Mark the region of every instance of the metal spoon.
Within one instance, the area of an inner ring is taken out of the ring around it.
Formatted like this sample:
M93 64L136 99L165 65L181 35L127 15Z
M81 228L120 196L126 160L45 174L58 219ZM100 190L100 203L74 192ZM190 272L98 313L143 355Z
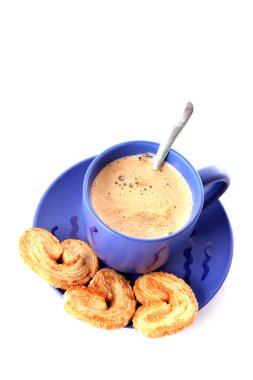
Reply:
M161 143L158 150L153 162L152 168L155 170L158 170L162 164L165 158L168 154L171 147L175 140L186 124L191 116L193 112L193 106L191 102L188 102L185 108L182 116L179 121L175 124L168 139L163 143Z

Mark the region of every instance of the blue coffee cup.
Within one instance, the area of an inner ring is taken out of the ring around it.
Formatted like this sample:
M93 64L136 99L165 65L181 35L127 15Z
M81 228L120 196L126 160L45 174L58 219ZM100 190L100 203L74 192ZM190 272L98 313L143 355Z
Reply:
M140 274L155 270L167 262L171 256L180 253L194 229L198 219L203 209L207 207L221 196L227 189L230 183L230 180L226 172L213 166L196 171L193 167L182 155L172 149L165 160L181 173L190 187L193 199L193 205L191 214L186 224L179 230L174 233L163 237L146 239L127 236L116 231L111 228L97 215L92 206L90 198L91 187L98 173L109 163L124 156L134 155L146 153L156 153L158 149L158 144L153 142L143 141L129 141L110 147L95 158L90 165L84 177L82 202L84 219L85 233L90 244L101 260L108 266L124 273L136 273Z

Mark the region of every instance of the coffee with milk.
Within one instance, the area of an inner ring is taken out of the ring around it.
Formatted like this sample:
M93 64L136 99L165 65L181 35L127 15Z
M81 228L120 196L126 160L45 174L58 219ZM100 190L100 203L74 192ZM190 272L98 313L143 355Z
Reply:
M94 209L103 222L116 231L128 236L147 239L164 237L182 228L186 223L190 216L193 202L190 188L183 176L172 166L165 161L159 170L152 170L153 155L147 153L139 155L126 156L111 162L100 171L96 177L91 190L91 202Z

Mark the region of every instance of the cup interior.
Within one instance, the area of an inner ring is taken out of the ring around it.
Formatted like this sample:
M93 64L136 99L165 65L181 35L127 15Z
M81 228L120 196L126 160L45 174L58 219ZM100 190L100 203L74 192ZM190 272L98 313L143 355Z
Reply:
M86 173L84 181L83 191L83 195L86 199L90 208L98 220L105 225L105 224L94 211L90 199L90 194L92 185L97 175L106 165L115 160L125 156L149 153L156 153L160 145L154 142L142 141L130 141L128 142L122 143L109 148L99 155L93 160ZM191 189L193 200L193 205L190 217L187 223L181 230L177 231L169 236L177 234L194 222L201 212L203 205L204 198L203 191L203 186L198 173L188 161L179 153L171 149L169 154L165 160L174 167L185 179ZM120 233L113 230L113 232L121 235ZM162 238L157 238L156 240L164 239ZM164 238L168 239L168 235Z

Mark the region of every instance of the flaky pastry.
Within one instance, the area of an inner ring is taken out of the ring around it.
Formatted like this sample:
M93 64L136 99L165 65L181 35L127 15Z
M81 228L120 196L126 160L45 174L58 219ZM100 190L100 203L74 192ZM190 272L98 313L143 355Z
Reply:
M198 304L194 294L189 286L181 279L174 275L162 272L150 272L138 278L135 283L133 290L137 300L142 304L137 310L133 319L133 324L135 329L148 337L159 337L176 333L189 326L195 320L198 308Z
M35 272L52 285L65 290L72 286L85 284L94 276L98 269L98 259L95 253L88 244L80 240L74 239L68 239L60 243L56 237L48 231L40 228L31 228L24 232L20 239L19 248L20 255L26 264Z
M136 303L132 289L129 283L124 276L111 269L105 268L98 271L88 286L89 287L74 287L66 291L64 295L64 306L67 312L76 318L87 322L95 326L106 329L116 329L126 326L132 318L135 312L136 307Z

